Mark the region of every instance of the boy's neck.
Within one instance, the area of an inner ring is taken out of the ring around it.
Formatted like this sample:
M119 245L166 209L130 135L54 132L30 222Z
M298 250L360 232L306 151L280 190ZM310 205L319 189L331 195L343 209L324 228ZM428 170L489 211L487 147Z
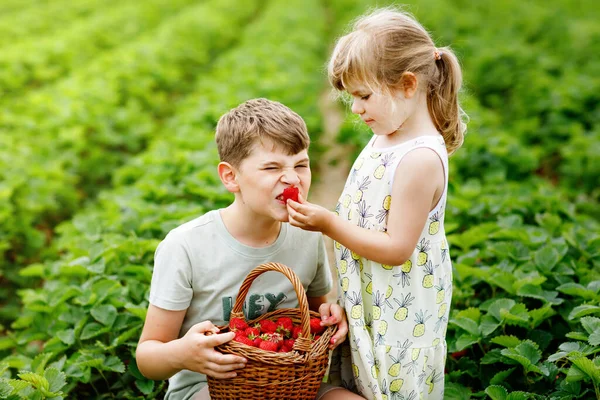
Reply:
M281 228L281 222L267 217L257 215L242 207L235 201L230 206L219 211L224 224L229 233L238 241L247 246L259 248L268 246L274 243L278 238Z

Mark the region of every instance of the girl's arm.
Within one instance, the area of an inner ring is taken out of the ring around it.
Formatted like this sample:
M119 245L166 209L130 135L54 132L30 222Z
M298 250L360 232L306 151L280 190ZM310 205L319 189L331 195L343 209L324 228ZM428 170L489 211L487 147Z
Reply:
M218 335L219 329L209 321L201 322L191 327L184 337L177 339L187 310L171 311L150 305L147 314L142 333L136 351L136 359L139 370L145 377L155 380L162 380L167 379L182 369L186 369L219 378L230 378L236 376L234 370L243 367L246 361L244 358L232 355L226 355L214 350L214 347L233 339L236 333L230 332Z
M348 327L346 315L344 310L340 305L333 303L327 303L327 296L319 296L317 297L308 297L309 309L318 312L321 316L321 326L329 326L337 324L338 328L335 334L331 339L330 348L332 349L343 343L346 338L348 331Z
M356 226L322 207L302 201L298 203L288 199L289 223L306 230L319 231L365 258L387 265L401 265L411 256L417 244L420 235L427 221L430 210L434 207L443 192L445 182L443 165L439 157L432 149L419 148L408 152L398 165L392 187L392 200L388 217L387 232L380 232Z

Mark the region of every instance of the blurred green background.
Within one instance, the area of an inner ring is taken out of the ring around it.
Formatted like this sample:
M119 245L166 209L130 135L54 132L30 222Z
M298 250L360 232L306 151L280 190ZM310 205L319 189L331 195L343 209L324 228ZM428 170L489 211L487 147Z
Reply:
M372 7L390 2L337 0L271 1L245 0L118 0L1 0L0 7L0 263L0 399L145 399L161 398L166 383L145 380L135 368L135 348L145 314L154 248L170 229L208 210L226 205L231 199L216 176L213 130L219 115L246 99L262 96L284 102L306 119L313 140L312 165L317 180L337 165L320 162L331 146L344 146L356 154L370 135L350 114L332 135L324 128L330 117L321 100L328 90L324 68L336 37L348 29L350 21ZM465 144L451 159L450 195L446 220L455 272L454 293L448 337L449 353L446 371L446 398L538 399L600 399L600 286L600 7L592 0L516 1L421 0L397 4L413 14L429 30L438 47L451 45L464 67L463 107L470 117ZM338 113L347 114L347 106L332 104Z

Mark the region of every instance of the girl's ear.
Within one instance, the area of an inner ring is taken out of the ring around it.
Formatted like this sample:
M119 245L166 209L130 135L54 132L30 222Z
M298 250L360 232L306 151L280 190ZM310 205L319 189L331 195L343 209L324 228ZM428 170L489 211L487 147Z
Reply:
M418 81L417 77L414 73L410 72L404 72L401 77L399 85L400 91L402 91L405 97L405 98L409 99L413 97L416 93L418 88Z
M234 193L239 192L240 189L237 180L237 172L235 168L230 164L226 162L220 162L217 167L219 176L222 182L225 187L229 192Z

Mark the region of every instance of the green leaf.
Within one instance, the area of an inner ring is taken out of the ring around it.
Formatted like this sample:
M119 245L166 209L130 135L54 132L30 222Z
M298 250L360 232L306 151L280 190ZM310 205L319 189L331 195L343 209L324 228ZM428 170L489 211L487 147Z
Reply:
M517 295L524 297L528 297L537 299L556 305L562 304L564 300L560 298L557 298L559 292L553 291L545 291L539 286L528 284L523 286L517 290Z
M56 336L64 343L68 345L71 345L75 343L75 337L74 330L72 329L66 329L68 330L63 330L56 333Z
M54 368L50 368L45 371L44 375L50 385L49 390L52 392L58 392L62 387L66 385L66 375L62 372L61 372Z
M497 336L491 339L491 342L508 348L516 347L517 345L521 343L521 340L515 336L510 335L500 335L502 336Z
M481 316L481 312L479 308L471 307L460 311L456 314L456 318L467 318L471 319L476 322L479 322Z
M514 367L507 370L501 371L495 374L490 381L491 386L492 385L498 385L506 381L506 380L516 368L517 367Z
M453 382L447 382L444 388L444 400L470 400L472 393L470 389L457 383Z
M573 364L575 366L588 377L593 381L596 386L600 383L600 368L593 363L593 361L588 358L583 356L577 357L569 357L569 359Z
M9 381L3 378L0 378L0 398L6 398L13 392L13 388L9 383Z
M593 346L597 346L600 345L600 331L599 331L592 333L588 338L588 343Z
M520 303L515 305L515 306L511 308L510 312L502 312L504 319L508 325L518 326L525 327L525 328L529 327L529 315L526 308L524 304Z
M450 319L450 323L457 326L466 331L475 337L480 337L480 333L478 324L474 321L472 319L459 317L461 318L456 318Z
M31 384L37 389L44 391L48 391L49 387L49 383L46 378L38 374L31 372L22 372L17 375L22 380Z
M475 337L468 334L464 334L457 338L457 339L455 344L458 352L459 351L469 347L474 344L478 343L479 339L479 337Z
M106 326L111 327L113 324L117 316L117 309L112 305L103 305L96 307L92 308L91 315L99 322Z
M123 373L125 370L125 366L123 362L116 356L109 356L103 364L101 369L114 372Z
M509 312L510 310L516 303L515 301L511 299L502 298L496 300L490 305L487 312L495 317L497 321L503 321L502 311Z
M32 264L28 266L20 269L19 271L19 275L25 277L43 278L45 274L45 266L42 264Z
M568 317L568 319L572 321L580 318L583 316L587 315L600 313L600 306L591 305L587 304L584 304L573 308Z
M136 387L144 394L146 395L150 395L153 391L155 386L155 381L146 379L142 380L137 379L135 382Z
M598 330L600 330L600 318L595 317L591 317L587 316L589 317L582 317L580 321L584 329L590 334Z
M552 270L560 260L559 252L550 245L546 245L536 252L534 254L534 260L536 265L540 271L547 275L551 273Z
M80 336L80 340L86 340L103 334L111 331L111 327L105 327L100 324L95 322L91 322L86 325L83 330Z
M538 309L533 309L528 312L532 320L531 323L534 328L536 328L543 322L547 319L556 314L556 313L552 308L552 304L547 304L542 307Z
M506 389L502 386L497 385L493 385L491 386L490 386L485 389L485 393L492 399L490 400L506 400L508 394Z
M490 335L501 325L493 316L489 315L485 315L482 319L480 325L481 332L484 338Z
M574 297L578 297L583 299L587 301L596 299L597 295L595 291L590 290L577 283L570 282L561 285L556 288L559 292L570 295Z

